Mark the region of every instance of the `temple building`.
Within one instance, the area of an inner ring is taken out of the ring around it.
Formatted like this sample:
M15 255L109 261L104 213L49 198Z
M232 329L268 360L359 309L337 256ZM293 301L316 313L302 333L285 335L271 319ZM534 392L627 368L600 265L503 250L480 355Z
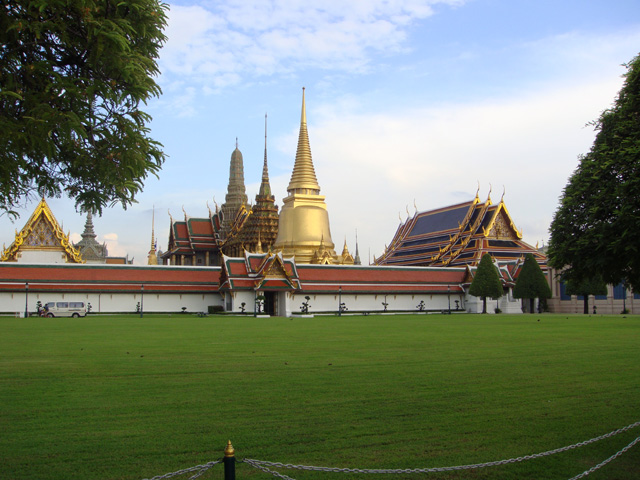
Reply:
M243 256L245 251L259 253L270 250L275 240L278 229L278 208L271 190L268 172L266 134L266 120L265 123L265 149L261 184L253 207L247 205L247 198L244 180L243 157L236 140L236 147L231 156L229 180L225 202L220 208L216 205L215 213L210 210L207 218L191 218L184 211L184 221L175 221L171 218L168 248L160 257L163 264L204 266L221 265L223 256Z
M84 263L81 253L69 240L69 235L64 233L60 225L55 218L45 199L43 197L20 232L16 231L14 242L8 247L3 249L0 261L5 262L46 263Z
M512 263L521 261L527 253L532 253L542 267L546 268L546 256L537 249L522 240L522 234L516 227L506 207L503 196L498 204L493 204L489 194L486 201L481 202L476 192L476 197L471 201L424 212L416 212L413 217L400 224L391 242L382 255L373 261L378 265L451 266L476 266L484 254L488 253L500 263Z
M193 218L184 213L184 220L174 220L170 213L170 226L167 250L159 256L163 265L183 265L216 266L220 265L221 257L219 234L221 228L218 215L210 212L207 218Z
M86 263L105 263L108 256L108 251L105 243L101 244L97 242L93 224L91 211L87 215L87 219L85 224L85 228L82 234L82 240L75 244L74 247L79 250L82 257Z
M223 248L224 254L228 256L243 256L245 251L253 253L261 253L269 251L274 243L278 230L278 208L275 202L275 197L272 193L269 179L267 157L267 131L266 124L267 118L265 114L265 137L264 158L261 182L258 193L255 198L255 203L248 212L244 205L239 205L235 211L237 221L243 221L245 212L248 213L237 234L225 241ZM231 189L231 178L229 186Z
M284 204L280 213L278 234L273 247L277 251L281 251L284 257L294 257L297 264L310 263L334 264L339 262L331 236L328 213L325 201L325 197L320 195L320 187L317 180L312 159L307 128L304 88L303 87L301 121L295 162L290 182L287 189L288 196L283 200Z

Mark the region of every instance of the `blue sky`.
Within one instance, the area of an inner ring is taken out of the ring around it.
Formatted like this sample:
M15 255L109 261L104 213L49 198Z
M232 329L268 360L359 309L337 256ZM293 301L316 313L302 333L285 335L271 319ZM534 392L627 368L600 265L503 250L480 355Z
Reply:
M223 204L229 177L229 161L237 139L243 155L247 193L252 202L259 188L264 150L264 115L268 113L268 156L271 187L281 208L294 162L300 115L302 86L306 87L308 130L317 177L328 207L333 240L340 251L345 240L354 252L356 231L362 260L381 254L401 221L414 213L472 199L480 184L480 197L499 202L502 193L516 225L531 245L548 241L548 228L566 181L594 140L593 129L585 125L611 105L622 84L623 65L640 52L640 5L637 1L369 0L308 2L301 0L172 1L169 16L168 39L160 58L162 96L148 104L153 138L164 144L168 159L158 178L149 178L137 204L124 211L117 205L93 221L99 241L106 242L112 255L129 255L139 264L145 263L150 242L152 210L155 206L155 230L160 248L166 249L170 214L175 218L206 216L207 202ZM47 199L59 222L78 241L85 219L75 212L72 199ZM13 224L6 216L0 217L0 240L8 246L37 203L33 198Z

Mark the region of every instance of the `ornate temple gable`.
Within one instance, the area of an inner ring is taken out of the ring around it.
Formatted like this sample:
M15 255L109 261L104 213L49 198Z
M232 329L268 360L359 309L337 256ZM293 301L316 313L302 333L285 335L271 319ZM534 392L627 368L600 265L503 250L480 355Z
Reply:
M22 252L54 252L59 251L63 256L66 263L85 263L80 253L71 243L68 236L62 230L45 200L44 197L36 207L30 218L20 232L16 231L15 240L9 247L4 249L0 261L18 261L22 256Z
M516 227L503 201L501 200L494 212L492 217L486 227L483 226L483 233L485 237L499 239L522 240L522 233Z
M221 290L247 289L258 290L296 290L300 288L300 284L295 264L292 259L285 259L279 254L258 254L245 253L245 257L223 257L223 271L220 284Z
M342 265L354 265L355 262L353 257L350 253L348 249L346 239L345 240L345 241L342 253L338 258L338 263Z

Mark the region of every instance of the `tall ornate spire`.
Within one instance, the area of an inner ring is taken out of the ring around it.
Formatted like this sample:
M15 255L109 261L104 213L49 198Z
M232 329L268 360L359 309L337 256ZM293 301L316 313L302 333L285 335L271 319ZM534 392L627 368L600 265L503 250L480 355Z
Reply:
M156 252L156 248L154 232L154 226L155 206L152 211L152 221L151 242L151 246L148 255L148 265L158 265L158 261Z
M81 235L83 239L74 246L80 251L80 252L84 260L89 263L102 263L106 262L107 252L106 245L100 245L96 240L97 236L94 230L94 227L92 219L92 213L88 211L84 230Z
M264 157L264 161L262 175L262 179L259 191L259 196L264 197L271 196L271 192L269 180L267 160L267 114L265 114L265 138Z
M247 198L244 181L244 175L243 158L238 146L238 141L236 137L236 147L231 156L229 182L225 202L222 206L223 221L222 226L222 234L226 237L230 232L232 223L233 223L239 210L247 204Z
M268 171L267 160L267 115L265 115L265 141L264 162L262 174L262 181L258 193L255 198L255 204L249 217L240 234L235 239L231 241L230 247L234 245L242 245L244 249L257 253L261 253L266 249L270 249L276 238L278 227L278 208L275 204L275 198L271 193Z
M358 238L357 233L357 229L356 232L356 250L355 254L354 263L356 265L361 265L361 260L359 254Z
M96 239L97 235L95 233L93 224L92 219L92 215L90 211L87 213L87 217L85 225L85 229L82 235L81 235L83 239L90 238Z
M312 159L308 135L306 114L305 91L303 86L301 121L295 163L288 189L289 193L305 193L318 195L320 192L320 187L317 180Z
M278 233L274 245L274 250L280 250L284 256L294 256L297 263L337 263L338 260L331 237L328 214L324 196L320 196L320 189L316 177L310 150L307 127L305 96L303 88L301 122L296 157L287 195L280 213ZM320 249L323 253L322 258L317 255Z

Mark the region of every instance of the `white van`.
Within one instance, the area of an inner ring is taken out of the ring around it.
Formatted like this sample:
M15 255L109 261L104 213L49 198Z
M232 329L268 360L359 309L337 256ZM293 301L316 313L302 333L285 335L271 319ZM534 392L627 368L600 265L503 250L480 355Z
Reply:
M48 317L75 317L86 316L87 312L86 306L84 302L49 302L44 305L43 310L43 314Z

